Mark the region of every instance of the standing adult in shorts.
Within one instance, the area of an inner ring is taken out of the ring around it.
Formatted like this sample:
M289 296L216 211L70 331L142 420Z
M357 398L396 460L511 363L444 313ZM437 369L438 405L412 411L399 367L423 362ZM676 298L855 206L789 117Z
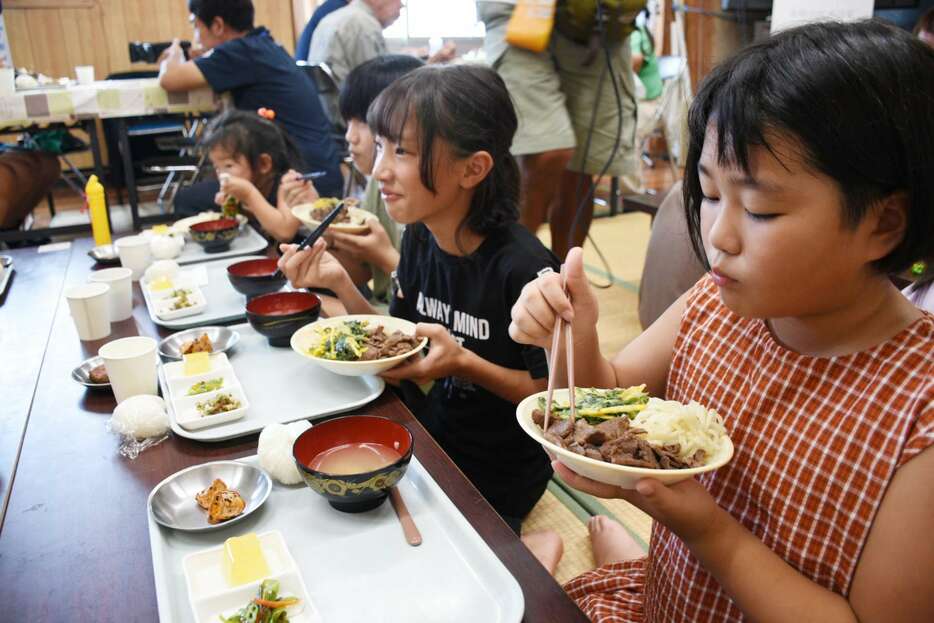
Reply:
M593 215L593 202L588 200L594 176L600 174L609 162L605 175L618 176L635 173L637 164L635 149L636 99L627 37L633 26L612 29L606 41L619 96L619 104L607 68L607 55L597 34L576 32L568 26L569 8L572 13L589 2L582 0L559 0L556 24L547 49L539 53L509 45L506 39L507 26L517 0L477 1L478 15L486 27L485 49L487 60L505 81L518 112L519 126L512 148L522 170L522 223L534 233L547 218L550 224L553 252L562 260L570 248L584 243ZM615 16L631 24L644 5L644 0L616 0L613 4L621 9ZM621 112L622 124L618 148L614 151ZM596 0L590 2L596 10Z

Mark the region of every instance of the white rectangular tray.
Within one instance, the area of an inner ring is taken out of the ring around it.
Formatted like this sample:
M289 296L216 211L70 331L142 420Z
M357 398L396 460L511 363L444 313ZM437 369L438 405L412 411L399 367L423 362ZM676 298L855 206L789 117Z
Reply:
M159 615L162 622L185 623L192 621L182 561L187 554L222 544L229 536L280 530L296 562L313 603L324 623L360 621L394 623L461 623L517 623L525 611L520 585L414 457L405 476L398 486L424 541L418 548L407 545L398 520L388 500L378 508L361 514L345 514L331 508L325 499L302 484L292 487L276 484L263 507L244 520L225 529L199 533L178 532L158 525L150 515L148 520ZM242 460L258 466L256 456Z
M237 320L245 318L246 297L235 290L227 277L226 270L230 264L251 259L262 259L263 256L227 258L203 264L207 272L208 284L200 287L207 301L207 306L203 312L170 320L164 320L156 316L152 296L145 284L141 280L140 285L151 320L156 324L170 329L179 330Z
M385 386L383 379L374 376L350 377L335 375L315 365L288 348L270 346L267 339L258 333L247 323L230 327L240 334L240 342L226 355L251 405L245 417L236 421L198 430L185 430L178 425L171 401L168 406L171 428L177 435L205 442L215 442L255 433L270 423L286 423L303 419L314 419L359 408L378 398ZM160 365L159 380L163 396L170 396L164 369Z
M215 253L207 253L200 244L188 239L179 256L174 260L181 265L259 253L265 250L270 243L248 223L239 236L233 240L228 250Z

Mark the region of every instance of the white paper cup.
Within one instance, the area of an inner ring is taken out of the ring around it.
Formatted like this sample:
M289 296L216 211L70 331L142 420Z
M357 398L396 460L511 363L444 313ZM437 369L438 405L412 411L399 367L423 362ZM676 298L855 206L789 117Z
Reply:
M110 286L109 299L110 321L115 322L125 320L132 316L132 269L123 267L95 271L87 278L90 283L105 283Z
M109 296L110 286L105 283L91 283L67 288L65 294L79 337L82 341L99 340L109 335L111 330L109 304Z
M115 244L122 266L132 270L132 281L138 281L152 261L152 257L148 238L141 236L129 236L116 240Z
M75 71L77 82L82 85L91 84L95 82L95 68L91 65L85 65L83 66L76 66Z
M106 344L99 349L99 355L103 360L115 396L118 404L129 397L142 394L157 395L157 341L151 337L136 336L115 340Z
M0 67L0 96L15 95L15 70L11 67Z

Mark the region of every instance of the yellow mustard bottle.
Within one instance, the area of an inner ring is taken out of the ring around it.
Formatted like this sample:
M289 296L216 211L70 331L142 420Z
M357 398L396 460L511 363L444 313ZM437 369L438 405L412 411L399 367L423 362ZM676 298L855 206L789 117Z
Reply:
M87 183L85 190L95 244L98 246L111 244L111 235L103 187L96 175L91 175Z
M544 51L548 45L554 25L554 18L556 7L556 0L517 0L516 6L507 25L506 40L510 45L538 53Z

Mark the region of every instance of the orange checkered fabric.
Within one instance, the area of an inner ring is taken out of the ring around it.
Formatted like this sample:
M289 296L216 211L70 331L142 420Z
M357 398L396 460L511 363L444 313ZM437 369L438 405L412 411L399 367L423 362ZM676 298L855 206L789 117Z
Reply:
M887 486L898 467L934 443L934 316L926 315L889 340L871 349L846 356L821 358L799 355L776 343L764 321L738 317L721 304L716 285L706 276L692 290L676 344L667 386L667 398L683 402L695 399L720 413L736 449L731 463L698 479L724 509L793 567L813 581L846 597L860 556ZM656 522L647 559L604 566L573 579L564 587L593 621L605 622L695 622L743 620L743 614L678 538Z

